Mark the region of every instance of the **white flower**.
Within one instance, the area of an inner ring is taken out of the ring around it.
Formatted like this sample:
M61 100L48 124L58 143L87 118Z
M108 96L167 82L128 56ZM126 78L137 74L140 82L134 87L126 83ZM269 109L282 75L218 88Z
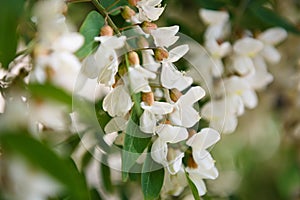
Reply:
M88 65L84 65L85 69L84 71L87 72L87 75L93 75L89 78L93 78L94 74L98 75L98 81L101 83L107 85L105 86L110 86L114 84L115 82L114 76L115 76L118 70L118 57L115 51L115 50L120 48L124 46L126 40L125 36L118 37L114 36L102 36L94 38L96 41L100 41L101 43L96 52L94 55L94 62L91 57L90 60L85 63Z
M218 172L215 166L209 169L195 168L191 168L187 167L186 170L189 175L189 177L191 180L195 185L200 196L203 196L206 192L206 187L204 182L203 179L214 179L218 177Z
M178 71L173 63L162 63L161 82L164 88L171 89L175 88L181 91L185 89L190 86L193 82L193 79L190 77L186 76L181 72Z
M168 169L171 174L175 174L180 168L182 162L182 158L184 155L184 153L178 152L173 152L176 154L171 156L172 157L171 161L167 159L168 153L168 143L177 143L184 140L188 138L188 133L186 129L182 127L173 126L169 124L160 124L157 128L156 132L159 137L155 140L152 146L151 151L151 155L154 161L155 161L164 165L164 166L168 166Z
M148 79L154 79L156 78L156 74L143 68L143 67L139 65L134 65L136 66L129 67L129 72L127 73L127 77L126 76L124 80L129 84L129 87L133 93L144 92L151 92L151 86L150 88ZM129 79L129 82L126 81L127 79L128 78Z
M241 115L244 111L244 106L242 100L237 96L233 96L231 97L227 97L226 99L216 100L211 101L207 103L202 107L201 114L202 117L210 122L210 127L211 127L225 134L231 133L235 131L236 128L238 123L237 116Z
M255 57L263 48L264 46L262 42L258 40L252 38L246 37L236 41L233 47L234 53L237 55L234 57L233 64L233 69L241 75L245 75L251 73L253 73L255 70L253 62L251 58Z
M278 63L280 60L281 56L277 49L274 46L278 44L284 40L287 36L287 32L283 28L275 27L276 28L272 28L268 29L262 33L258 36L258 39L264 43L264 47L261 53L268 62L273 63Z
M120 85L115 88L104 98L103 103L103 109L109 113L109 115L113 117L118 116L122 116L126 115L133 105L133 103L127 89L124 85Z
M205 96L205 91L200 86L196 86L189 89L186 94L182 95L177 101L174 105L174 111L169 115L170 119L170 120L174 125L183 126L188 128L193 126L194 125L200 120L200 116L198 112L193 108L194 103L195 103Z
M224 68L224 67L223 63L221 59L230 53L231 49L231 46L229 42L223 42L222 44L218 44L218 42L214 39L210 39L205 42L205 47L208 51L212 57L213 64L212 65L212 75L215 77L219 77L223 74Z
M257 96L255 92L250 86L248 82L243 78L242 78L235 76L231 76L231 77L225 80L224 83L227 96L226 96L228 101L229 100L231 99L227 97L233 96L235 95L240 97L245 107L251 109L257 106L258 101Z
M154 101L153 105L147 105L143 102L142 101L141 106L144 110L144 111L140 118L140 128L143 132L148 133L154 133L155 131L156 125L158 118L156 115L164 115L172 112L173 108L173 107L171 104L163 102Z
M80 70L81 66L80 62L77 58L73 53L80 48L84 41L83 36L77 33L72 33L66 32L58 37L52 43L48 50L52 52L49 54L43 54L43 51L39 52L39 48L37 48L37 54L35 62L36 65L32 74L31 75L31 80L36 81L43 83L48 79L54 84L67 90L72 92L76 81L76 78Z
M175 26L168 27L164 27L158 28L154 30L151 30L150 34L151 34L154 40L154 44L158 47L165 47L167 48L176 42L179 38L179 36L175 36L176 34L179 30L179 26L175 25Z
M163 0L142 0L137 2L137 7L139 11L138 15L137 13L137 17L141 22L146 21L154 21L158 20L160 16L164 10L164 7L161 7L160 5L162 1Z
M223 11L219 11L204 9L200 9L199 14L205 24L209 25L208 26L205 32L205 38L206 40L215 39L221 39L225 37L229 32L229 25L228 23L229 15L227 12Z
M210 25L222 24L229 20L229 14L225 11L220 11L205 9L200 9L199 12L200 17L201 17L205 24Z
M154 54L152 50L145 50L141 51L142 55L143 65L142 63L143 67L144 67L148 70L152 71L153 72L157 72L157 71L161 65L160 63L156 62L153 56Z
M210 147L220 140L220 134L215 130L211 128L205 128L200 131L200 132L193 135L186 143L187 145L192 147L192 152L193 158L197 165L201 167L198 168L208 169L213 168L214 164L213 160L210 154L206 149Z
M254 74L250 74L246 76L245 75L245 79L253 89L258 90L264 89L267 85L273 81L273 77L272 74L268 73L267 68L267 66L262 56L258 55L253 59L254 66L255 68L255 72Z
M115 117L111 119L106 125L104 129L105 133L108 134L121 131L125 131L127 126L128 120L127 120L122 117Z
M179 171L175 174L171 174L168 170L165 170L164 182L163 185L161 193L162 199L165 196L169 196L170 194L174 196L178 196L182 193L184 189L188 184L186 180L186 177L184 169L181 167Z

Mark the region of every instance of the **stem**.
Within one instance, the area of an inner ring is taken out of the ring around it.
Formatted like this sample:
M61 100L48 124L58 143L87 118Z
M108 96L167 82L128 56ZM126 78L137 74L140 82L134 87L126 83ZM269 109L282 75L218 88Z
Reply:
M110 17L109 16L107 12L104 7L100 4L98 0L91 0L91 1L98 10L101 15L105 18L106 18L107 22L112 28L116 34L120 36L121 34L118 28L114 23Z
M107 6L107 10L109 10L118 3L121 1L119 0L117 0L113 3L108 7Z

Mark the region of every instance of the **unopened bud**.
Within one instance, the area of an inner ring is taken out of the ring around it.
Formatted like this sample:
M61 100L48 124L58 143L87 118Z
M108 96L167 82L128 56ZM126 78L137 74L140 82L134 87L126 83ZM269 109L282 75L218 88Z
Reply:
M130 18L136 14L134 10L127 6L124 6L122 10L122 13L121 14L124 19L127 20L132 19Z
M62 14L66 16L68 11L68 7L67 4L64 4L62 8Z
M140 63L138 54L134 51L132 51L128 53L128 59L130 64L136 66L134 65L139 65Z
M199 166L197 164L191 155L188 159L187 163L188 167L195 169Z
M127 69L126 64L122 64L119 66L118 73L120 76L125 76L123 75L127 74L128 70Z
M155 48L154 54L155 58L157 61L161 61L169 57L169 55L168 51L164 50L166 49L161 48L157 48L156 50Z
M141 1L139 0L128 0L129 5L134 6L138 5L137 4L137 2Z
M155 23L144 21L141 25L141 27L145 33L150 34L151 30L153 30L157 29L157 25Z
M154 96L153 92L148 92L146 93L142 93L142 101L146 103L147 105L152 106L154 102Z
M170 97L172 101L177 102L178 100L182 95L182 94L178 89L174 88L175 89L171 89Z
M113 29L108 25L106 25L102 27L100 33L101 36L113 36Z

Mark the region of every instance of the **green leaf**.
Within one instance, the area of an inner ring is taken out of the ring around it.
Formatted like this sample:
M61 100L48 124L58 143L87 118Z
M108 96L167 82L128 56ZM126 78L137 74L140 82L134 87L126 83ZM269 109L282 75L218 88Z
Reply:
M102 181L103 185L105 190L109 192L113 192L113 186L111 180L111 172L109 166L105 165L107 164L107 155L103 155L101 159L102 159L101 166L100 166Z
M85 39L84 45L76 52L76 55L81 59L87 56L95 50L99 44L99 42L95 42L94 39L94 37L98 36L100 32L101 27L104 25L104 19L99 13L95 11L91 11L87 16L82 25L79 31L84 37Z
M151 159L151 154L148 152L146 159L143 166L141 178L141 184L144 197L145 200L153 200L158 199L163 184L164 178L164 170L163 166L160 165Z
M197 189L195 185L191 180L189 177L189 176L187 172L185 172L186 178L189 186L192 192L193 196L195 200L200 200L200 196Z
M283 28L290 32L297 34L300 34L300 29L296 27L296 26L286 19L276 13L275 11L265 7L261 5L256 3L252 3L251 5L250 3L250 10L254 16L256 16L260 21L264 23L268 26L278 26Z
M28 88L31 93L34 97L44 98L58 101L62 103L64 103L71 106L72 104L72 97L63 90L59 88L48 83L44 84L38 84L34 83L29 85L28 84Z
M84 179L81 174L79 174L73 163L60 157L51 150L45 145L23 133L22 134L16 133L5 133L0 135L2 146L10 150L21 155L26 159L32 164L38 166L54 178L66 186L67 189L73 200L74 199L89 199L89 193Z
M19 21L24 9L24 5L25 1L23 0L1 0L0 3L0 58L0 63L2 63L2 67L7 68L8 68L9 63L13 60L16 54L16 51L18 39L17 28Z
M122 153L122 175L123 181L127 180L129 171L135 163L135 162L148 145L152 137L142 132L139 128L139 116L141 115L138 115L135 106L133 109L127 126L126 133L124 141L124 145Z

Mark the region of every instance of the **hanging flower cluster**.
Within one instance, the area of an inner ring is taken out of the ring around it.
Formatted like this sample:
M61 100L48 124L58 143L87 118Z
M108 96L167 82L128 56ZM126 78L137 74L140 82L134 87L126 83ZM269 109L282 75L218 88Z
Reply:
M122 16L129 22L138 25L134 30L141 34L136 41L138 49L130 52L119 58L116 53L125 47L130 49L130 45L126 41L126 36L113 35L114 31L111 26L105 25L101 28L100 36L94 38L101 43L97 50L83 61L83 72L86 77L92 79L97 79L99 83L111 88L110 92L106 95L103 101L103 108L112 118L104 128L107 134L114 132L126 132L128 122L135 105L141 108L142 112L137 123L141 131L153 138L153 143L151 149L151 155L152 159L166 168L166 173L173 178L185 170L197 188L200 196L207 193L203 179L214 179L218 176L218 172L214 165L214 161L207 149L216 143L220 138L219 133L213 129L209 128L202 129L198 132L193 128L200 121L200 114L193 106L205 96L205 91L199 86L191 86L194 80L177 69L174 63L184 56L189 50L188 45L182 45L170 48L180 38L176 35L179 30L179 26L163 27L158 27L153 21L157 20L164 10L160 5L161 1L143 1L134 1L130 3L138 9L137 13L127 6L123 8ZM141 93L141 99L137 101L133 99L134 94ZM183 161L187 148L192 153L186 153L187 161L184 165ZM154 46L150 48L149 41L153 41ZM124 133L120 133L119 137L124 137ZM170 193L178 196L181 193Z
M199 13L202 19L208 27L205 32L205 47L211 57L214 64L210 66L209 74L207 74L206 78L210 77L216 83L210 88L213 93L211 101L204 105L201 112L203 117L209 121L212 127L224 133L232 133L236 129L238 122L237 117L243 115L245 108L252 109L256 107L258 102L256 91L262 90L273 80L273 76L268 72L267 68L268 64L275 64L280 61L281 55L275 46L284 40L287 36L287 32L282 28L275 27L258 34L253 34L249 31L245 30L232 44L226 40L231 33L230 31L229 14L225 11L220 11L201 9ZM224 87L223 93L218 89Z

